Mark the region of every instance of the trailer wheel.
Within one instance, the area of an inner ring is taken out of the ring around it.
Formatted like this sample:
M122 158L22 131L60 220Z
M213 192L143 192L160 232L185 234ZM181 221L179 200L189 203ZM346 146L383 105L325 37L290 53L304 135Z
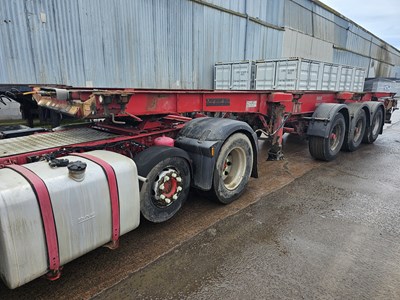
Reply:
M364 136L362 142L364 143L371 144L375 142L378 137L378 136L381 131L383 124L383 113L382 109L378 108L374 113L372 120L371 126L365 131Z
M316 136L310 136L309 141L309 149L310 153L314 158L319 160L330 161L336 158L343 144L345 135L346 126L344 117L341 113L337 113L334 118L330 127L329 134L327 138Z
M228 138L223 145L219 153L214 171L213 184L211 192L215 199L224 204L228 204L234 201L243 193L250 176L252 170L253 156L253 151L251 143L248 137L244 134L240 133L236 133Z
M144 217L151 222L158 223L166 221L175 215L187 198L190 186L190 170L188 162L184 159L180 157L170 157L161 161L151 170L147 176L148 181L143 184L140 191L141 203L141 212Z
M345 150L350 152L354 151L358 149L363 139L366 129L366 114L364 110L360 109L355 117L355 121L354 119L355 124L354 128L351 128L352 132L349 132L349 138L346 142L345 140L343 146L343 150Z

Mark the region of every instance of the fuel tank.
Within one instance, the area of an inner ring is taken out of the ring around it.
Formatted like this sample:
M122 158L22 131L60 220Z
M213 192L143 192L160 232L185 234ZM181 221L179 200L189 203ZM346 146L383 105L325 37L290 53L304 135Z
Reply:
M116 227L119 231L118 236L135 229L139 224L140 218L140 206L138 176L135 163L131 159L116 153L100 150L87 152L92 159L71 155L62 158L73 162L79 161L75 166L79 168L55 167L50 167L48 162L42 161L19 166L26 169L44 183L51 204L48 209L53 216L50 222L55 228L54 240L58 248L59 265L63 265L84 254L111 241ZM0 275L5 283L9 288L16 288L42 275L48 273L51 262L49 255L48 232L45 225L46 221L43 215L43 206L39 200L40 196L35 182L31 180L16 170L9 168L2 168L0 172ZM114 197L111 191L110 178L104 168L104 164L110 166L114 174ZM112 201L113 197L117 199L116 205ZM115 225L115 219L120 223Z

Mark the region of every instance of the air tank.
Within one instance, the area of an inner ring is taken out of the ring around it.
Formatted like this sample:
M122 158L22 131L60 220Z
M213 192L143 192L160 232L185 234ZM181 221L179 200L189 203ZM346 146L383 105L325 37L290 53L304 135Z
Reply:
M154 145L159 146L165 146L174 147L174 143L175 143L174 139L173 139L169 137L164 136L160 137L157 137L154 141Z

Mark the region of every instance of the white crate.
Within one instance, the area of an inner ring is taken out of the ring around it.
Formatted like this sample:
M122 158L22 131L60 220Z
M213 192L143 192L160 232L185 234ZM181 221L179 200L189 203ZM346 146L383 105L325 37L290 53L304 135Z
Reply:
M364 85L366 74L366 70L362 68L356 68L354 72L353 89L353 91L358 92L362 92L364 89Z
M229 90L231 85L231 68L232 68L231 64L216 64L214 70L214 89L219 90Z
M258 90L271 90L275 88L275 79L276 67L276 63L275 61L272 61L268 62L260 62L256 63L255 82L255 89Z
M215 64L214 71L214 88L217 90L250 90L254 88L255 66L254 62L250 61L243 61L239 62L233 62L219 63Z
M326 91L337 91L338 89L338 82L340 67L337 65L328 63L324 63L322 71L322 73L321 90Z
M312 60L297 58L290 58L286 59L281 59L261 61L256 62L255 90L310 90L333 91L345 91L362 92L365 75L365 70L361 68L352 67Z

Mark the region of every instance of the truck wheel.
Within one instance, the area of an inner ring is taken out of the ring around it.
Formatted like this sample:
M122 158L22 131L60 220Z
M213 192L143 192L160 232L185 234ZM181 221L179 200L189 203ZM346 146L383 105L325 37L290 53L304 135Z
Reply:
M355 117L355 125L351 132L349 132L349 139L343 143L343 150L349 151L350 152L354 151L358 149L363 139L366 129L366 115L364 110L360 109Z
M226 140L221 149L217 160L214 172L213 183L211 193L218 201L224 204L228 204L234 201L242 194L249 179L252 170L253 156L253 151L251 143L248 137L244 134L240 133L235 133Z
M148 181L143 184L140 191L141 205L141 212L144 217L151 222L158 223L166 221L175 215L187 198L190 186L190 169L187 161L180 157L169 157L160 162L151 170L147 176Z
M378 137L379 133L381 132L383 121L383 114L382 109L378 108L374 113L371 126L365 132L362 142L364 143L371 144L375 142Z
M344 117L341 113L337 113L332 122L329 132L328 138L321 137L315 136L310 136L309 141L309 149L310 153L314 158L319 160L330 161L336 158L343 144L344 140L346 127Z

